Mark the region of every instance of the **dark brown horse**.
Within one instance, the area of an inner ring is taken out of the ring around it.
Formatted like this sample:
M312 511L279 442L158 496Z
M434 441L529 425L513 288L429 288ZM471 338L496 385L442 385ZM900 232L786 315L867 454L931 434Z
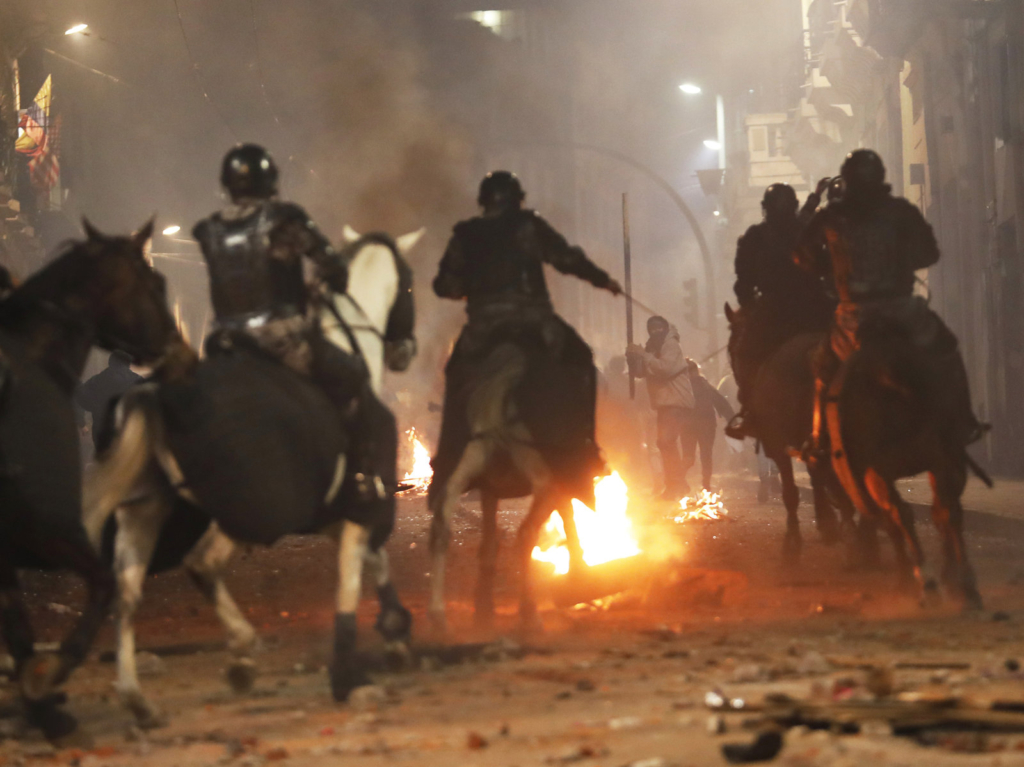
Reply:
M800 494L794 478L792 455L801 448L811 434L814 394L814 380L811 370L810 357L824 336L820 333L804 333L794 337L785 343L758 369L750 395L749 409L757 426L761 450L778 466L782 487L783 500L787 511L787 525L782 554L786 563L794 564L799 560L802 544L798 513ZM815 519L819 532L826 543L834 544L840 539L840 529L830 498L834 498L843 512L843 528L852 531L854 524L852 507L842 493L828 467L821 470L809 468L814 498ZM725 310L731 329L729 348L731 357L738 344L748 318L745 312L726 305Z
M982 602L964 542L961 498L970 468L990 486L992 482L968 455L959 419L957 386L959 361L954 342L942 357L916 347L899 328L888 327L871 334L840 370L831 387L826 410L835 473L860 512L882 523L893 539L902 578L921 587L925 603L937 597L937 583L923 573L924 559L911 508L894 485L900 479L928 472L933 492L932 516L942 541L944 558L942 581L948 591L968 609L981 609Z
M159 362L178 334L167 308L164 279L149 266L142 251L152 232L152 221L130 237L107 237L85 223L87 240L71 244L65 253L34 275L0 305L0 355L5 371L0 416L0 603L0 628L15 664L28 717L53 738L74 730L74 720L57 708L63 697L55 691L86 655L115 593L113 573L93 551L81 522L81 472L78 437L71 396L93 345L126 351L141 363ZM83 613L56 653L36 655L33 634L18 583L16 568L70 568L86 580L89 599Z

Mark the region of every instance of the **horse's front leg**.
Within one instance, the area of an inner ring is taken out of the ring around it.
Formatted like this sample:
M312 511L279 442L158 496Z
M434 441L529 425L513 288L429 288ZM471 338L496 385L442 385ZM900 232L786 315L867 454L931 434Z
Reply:
M964 610L981 610L983 606L974 571L969 559L963 533L963 520L964 512L960 499L966 480L962 472L930 472L930 479L933 491L933 520L943 541L944 563L942 574L943 583L950 592L962 600Z
M391 581L389 558L387 551L382 546L377 550L368 549L366 556L366 563L375 584L380 608L375 627L385 641L385 651L405 663L411 659L408 643L411 637L412 617L410 612L402 603L396 589Z
M788 566L794 566L799 563L802 547L802 537L800 532L798 511L799 503L799 489L795 481L792 460L788 455L781 454L772 458L778 469L782 485L782 495L787 514L787 521L783 549L783 562Z
M357 635L356 612L361 592L363 564L368 550L370 532L367 528L347 520L342 524L338 557L339 579L337 590L333 660L330 672L331 689L335 700L341 702L346 700L353 689L370 683L370 679L357 664L355 654Z
M809 474L812 486L815 515L815 521L819 534L826 545L832 545L839 542L841 538L841 534L835 511L829 498L825 470L808 467Z
M185 558L184 564L191 578L204 596L213 606L217 615L228 635L228 647L233 659L227 671L227 678L233 690L240 695L252 690L257 674L256 665L253 657L258 645L258 639L255 629L244 616L227 589L222 575L235 548L235 543L221 531L216 523L211 523L210 527Z
M922 603L926 605L934 603L938 598L938 589L935 579L924 574L924 554L917 534L913 511L901 497L895 485L881 476L876 470L869 468L865 473L864 484L871 498L887 515L892 525L890 534L896 545L901 580L905 583L916 583L920 592ZM901 556L900 549L905 547L906 556Z
M490 628L493 624L495 609L493 593L499 543L499 532L497 524L498 498L488 491L481 491L482 517L482 535L479 553L479 569L474 606L474 619L479 628Z
M148 701L142 693L137 674L133 617L142 598L144 581L163 524L170 515L170 500L158 490L142 500L119 508L116 513L118 527L115 542L114 568L118 585L117 676L115 687L123 703L134 715L139 725L145 728L161 726L166 722L158 709Z
M432 559L431 580L431 599L428 613L435 632L442 633L446 630L445 578L447 550L450 542L451 524L462 495L477 477L486 470L491 450L483 440L478 439L468 442L458 465L441 492L437 494L434 502L430 541Z

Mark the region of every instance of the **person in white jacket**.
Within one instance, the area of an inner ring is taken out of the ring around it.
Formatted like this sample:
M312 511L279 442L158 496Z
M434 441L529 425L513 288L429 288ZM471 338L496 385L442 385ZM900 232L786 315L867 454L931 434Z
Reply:
M689 494L690 489L685 476L694 463L696 447L695 398L688 372L688 362L683 352L678 331L663 317L653 316L647 322L649 338L645 346L631 345L627 350L627 359L632 376L646 380L651 407L657 412L658 447L662 457L665 479L665 487L662 496L664 500L677 501Z

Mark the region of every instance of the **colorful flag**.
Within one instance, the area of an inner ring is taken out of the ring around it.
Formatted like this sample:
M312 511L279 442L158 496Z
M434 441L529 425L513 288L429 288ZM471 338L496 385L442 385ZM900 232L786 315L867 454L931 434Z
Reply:
M19 112L19 129L15 147L17 152L27 156L30 177L34 186L45 193L59 181L58 139L59 131L59 120L51 121L52 85L52 78L48 76L29 107Z

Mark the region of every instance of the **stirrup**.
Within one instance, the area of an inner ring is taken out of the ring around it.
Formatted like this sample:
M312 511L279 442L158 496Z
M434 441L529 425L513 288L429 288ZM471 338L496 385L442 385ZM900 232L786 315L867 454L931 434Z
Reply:
M746 437L753 437L754 435L751 431L748 421L750 417L748 413L741 412L734 415L729 421L723 432L730 438L743 441Z
M386 499L386 489L383 481L379 475L369 475L362 472L357 472L353 477L355 484L357 497L359 501L379 501Z
M801 448L800 453L800 459L809 467L813 469L825 464L831 459L829 447L822 445L816 445L812 439L808 439Z

